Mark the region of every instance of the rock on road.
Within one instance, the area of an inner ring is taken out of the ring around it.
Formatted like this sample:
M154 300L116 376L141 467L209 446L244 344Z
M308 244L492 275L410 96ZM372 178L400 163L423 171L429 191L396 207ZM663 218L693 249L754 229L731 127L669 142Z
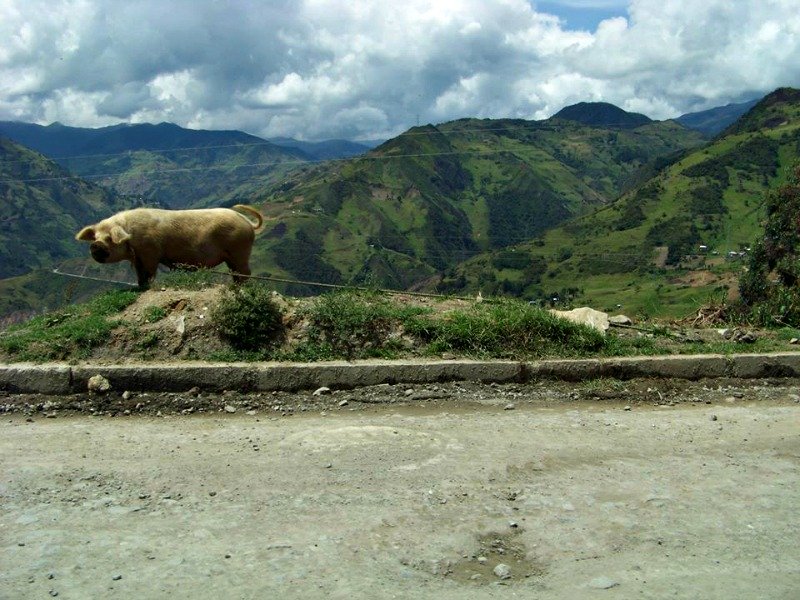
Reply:
M545 407L499 396L480 405L443 407L387 406L354 411L336 399L335 409L278 419L268 413L119 418L75 416L52 419L5 415L0 440L2 484L0 597L5 598L419 598L455 599L486 598L791 598L800 590L800 406L787 395L769 402L749 402L747 397L671 407L588 402Z

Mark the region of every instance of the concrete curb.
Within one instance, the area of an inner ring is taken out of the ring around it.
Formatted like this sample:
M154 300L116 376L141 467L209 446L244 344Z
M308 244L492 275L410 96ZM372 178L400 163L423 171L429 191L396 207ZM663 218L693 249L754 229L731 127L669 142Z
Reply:
M0 364L0 391L60 395L87 391L89 377L98 374L108 378L113 390L182 392L197 387L205 391L237 390L242 392L291 391L321 387L350 388L382 384L420 384L451 381L472 381L505 383L534 381L543 379L577 381L604 377L626 379L650 377L694 380L708 378L800 378L800 352L766 354L663 356L568 360L547 360L532 362L451 360L447 361L394 361L334 362L301 364L273 363L197 363L109 365L82 364L75 366L60 364Z

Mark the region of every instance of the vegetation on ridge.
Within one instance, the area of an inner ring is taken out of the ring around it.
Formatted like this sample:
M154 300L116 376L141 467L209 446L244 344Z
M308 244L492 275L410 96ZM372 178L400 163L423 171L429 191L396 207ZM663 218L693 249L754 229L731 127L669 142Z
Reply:
M744 344L725 339L714 329L690 332L657 324L643 324L637 329L609 330L605 335L585 325L575 324L527 303L511 299L488 301L384 296L373 292L344 290L309 299L284 298L259 282L236 288L218 285L211 288L189 289L184 284L146 292L114 291L99 296L90 302L37 317L27 323L0 331L0 361L94 360L124 362L184 360L237 361L269 360L294 361L418 358L532 359L537 358L636 355L675 353L764 351L786 347L789 339L800 336L800 329L787 328L773 333L762 332L754 343Z

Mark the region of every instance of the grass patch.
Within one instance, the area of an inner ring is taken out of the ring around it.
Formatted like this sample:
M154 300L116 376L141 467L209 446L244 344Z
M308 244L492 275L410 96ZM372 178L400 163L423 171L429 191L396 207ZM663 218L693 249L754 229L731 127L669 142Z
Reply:
M403 338L405 331L417 328L416 318L430 311L424 308L398 305L376 293L368 292L342 291L321 296L301 316L309 322L308 339L284 358L291 360L302 360L311 361L320 360L372 358L394 358L405 345Z
M517 300L503 300L495 302L478 304L466 311L455 311L438 320L418 320L413 333L428 341L428 353L437 354L447 351L485 358L503 358L536 357L553 355L566 356L578 356L600 351L606 346L607 340L601 333L590 327L573 323L555 316L546 311Z
M782 340L787 341L794 339L800 339L800 328L785 327L777 330L777 335L778 339Z
M212 271L207 269L187 270L176 269L159 275L158 283L163 287L174 289L189 290L196 291L221 283L230 282L230 275Z
M134 302L138 294L133 291L116 290L99 295L86 304L73 306L61 311L39 316L24 324L10 328L0 336L0 350L18 360L40 362L48 360L62 360L88 357L93 349L107 343L110 332L122 322L112 317Z
M150 305L145 308L143 318L143 323L155 323L159 321L167 316L167 310L162 307L154 305Z
M609 332L602 355L607 356L648 356L662 354L666 353L663 349L659 348L657 340L653 337L642 336L628 339L619 337Z
M136 341L135 346L138 350L143 351L143 352L154 348L158 346L161 341L160 335L156 332L148 332L143 335Z

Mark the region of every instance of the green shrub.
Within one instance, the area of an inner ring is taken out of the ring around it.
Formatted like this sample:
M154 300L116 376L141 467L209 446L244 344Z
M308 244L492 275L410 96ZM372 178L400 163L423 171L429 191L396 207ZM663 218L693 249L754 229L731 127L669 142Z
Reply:
M251 281L245 285L229 288L223 295L217 307L212 311L211 318L218 328L221 335L237 350L248 352L259 352L266 355L272 347L283 339L284 329L281 310L273 300L271 290L265 285Z
M684 215L678 215L669 219L656 222L646 234L645 243L646 248L658 246L669 246L668 255L666 263L671 266L677 264L683 255L692 253L700 241L700 236L691 217Z
M513 250L503 250L492 257L492 264L495 269L511 269L520 270L525 268L530 263L530 255L524 252L517 252Z
M773 191L768 192L765 199L766 219L763 238L757 241L750 255L748 270L740 277L740 289L742 309L755 322L762 325L800 326L800 165L797 165L786 184Z

